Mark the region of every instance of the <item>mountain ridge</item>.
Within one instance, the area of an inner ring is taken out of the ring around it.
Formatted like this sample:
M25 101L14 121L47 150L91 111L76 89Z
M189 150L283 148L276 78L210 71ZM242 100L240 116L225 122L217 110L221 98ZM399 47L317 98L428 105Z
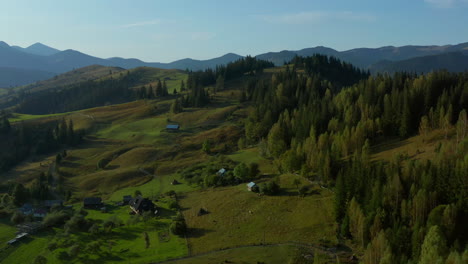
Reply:
M126 69L144 66L165 69L177 69L184 70L188 69L193 71L202 70L209 68L214 68L219 65L223 65L244 57L234 53L228 53L216 58L201 60L186 58L166 63L162 62L147 62L134 58L111 57L106 59L93 56L71 49L61 51L38 42L26 48L10 46L4 41L0 41L0 67L8 68L23 69L29 71L34 70L58 74L95 64L106 66L120 67ZM451 45L429 45L425 46L419 45L409 45L397 47L393 46L385 46L377 48L357 48L343 51L339 51L325 46L319 46L297 50L284 50L277 52L269 52L256 55L256 58L270 61L279 66L297 56L310 56L317 53L329 56L333 56L343 61L349 62L359 68L368 69L381 61L394 61L411 59L412 58L439 54L451 52L461 52L468 55L468 42ZM19 83L26 84L21 80L13 80L2 85L10 86ZM48 55L37 55L40 54L50 54ZM17 78L21 78L20 74Z

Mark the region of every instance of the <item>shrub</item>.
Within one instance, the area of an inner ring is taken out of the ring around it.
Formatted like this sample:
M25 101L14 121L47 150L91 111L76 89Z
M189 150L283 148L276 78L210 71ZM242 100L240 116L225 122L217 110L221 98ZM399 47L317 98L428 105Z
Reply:
M272 181L261 185L260 190L261 192L267 195L274 195L278 193L279 193L280 189L279 185L274 181Z
M260 172L259 170L259 166L258 163L251 163L249 166L249 175L252 179L253 178L257 177Z
M20 212L15 212L12 216L10 220L11 220L11 222L15 224L19 224L23 222L24 222L25 218L25 216Z
M37 255L39 256L35 256L37 257L35 258L33 263L36 264L45 264L47 263L47 259L43 256L41 255Z
M180 221L181 220L177 221L173 221L170 226L170 229L173 234L178 235L180 236L184 234L186 230L186 226L185 221Z
M249 168L243 163L239 163L234 169L234 176L242 181L244 181L248 180L249 176Z
M70 217L69 215L62 211L58 211L60 212L53 212L47 215L43 220L43 225L47 227L50 227L64 224Z
M179 208L179 206L177 202L178 201L172 200L169 202L169 208L175 210Z
M79 254L80 250L80 246L76 244L72 246L71 246L68 251L68 256L69 254L70 258L74 258L75 257Z
M104 169L111 160L106 158L102 158L104 159L100 159L97 163L97 169Z

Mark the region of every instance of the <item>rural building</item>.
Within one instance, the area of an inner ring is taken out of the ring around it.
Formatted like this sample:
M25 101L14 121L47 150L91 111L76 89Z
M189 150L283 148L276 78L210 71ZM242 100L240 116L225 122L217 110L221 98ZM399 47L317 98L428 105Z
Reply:
M7 242L7 244L11 245L16 243L17 241L21 240L29 235L28 233L21 233L19 234L13 239Z
M166 126L166 130L169 131L178 131L180 128L179 124L169 124Z
M102 204L102 199L98 197L86 197L88 198L84 198L83 203L83 207L85 208L98 209L102 207L103 203Z
M253 190L251 189L257 185L253 182L251 182L247 184L248 190L251 191Z
M18 209L23 215L29 215L33 214L33 210L34 210L33 206L29 203L24 203L26 204L22 204L24 205Z
M130 205L131 210L137 214L141 214L144 212L149 211L154 212L155 210L155 206L152 201L147 198L143 198L142 196L138 196L130 201L129 205Z
M44 202L44 206L48 208L49 209L53 207L54 206L61 206L59 207L63 206L63 201L61 200L45 200Z
M33 217L37 218L41 218L41 219L45 218L45 217L47 214L47 210L45 209L39 208L41 209L34 209L33 212Z
M127 195L123 196L123 204L130 204L128 203L132 200L132 196L130 195Z
M223 176L224 176L227 171L225 168L220 169L217 173L217 175L222 177Z

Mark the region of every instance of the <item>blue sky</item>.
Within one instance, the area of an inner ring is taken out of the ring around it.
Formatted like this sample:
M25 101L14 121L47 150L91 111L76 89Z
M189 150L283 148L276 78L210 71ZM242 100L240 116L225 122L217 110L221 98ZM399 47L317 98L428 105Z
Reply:
M116 56L158 62L166 62L189 57L196 59L208 59L232 52L242 55L255 55L270 51L291 50L322 45L340 50L362 47L377 47L389 45L399 45L455 44L468 41L468 0L346 0L334 1L294 0L266 1L256 0L214 1L194 0L190 1L128 0L82 0L78 1L58 0L25 1L21 0L0 0L0 39L10 44L25 47L38 42L60 49L75 49L91 55L106 58Z

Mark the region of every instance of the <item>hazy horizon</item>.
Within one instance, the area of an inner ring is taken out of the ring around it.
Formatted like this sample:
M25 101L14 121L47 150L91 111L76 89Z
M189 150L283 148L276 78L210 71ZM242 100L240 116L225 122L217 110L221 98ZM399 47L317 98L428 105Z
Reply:
M233 3L210 1L189 2L181 1L141 1L137 3L126 1L82 1L75 3L49 0L40 2L30 1L3 1L0 18L6 26L0 27L0 34L6 43L23 47L39 42L60 50L73 49L94 56L104 58L114 57L131 58L154 62L167 62L187 58L202 60L221 56L230 52L242 55L255 55L271 51L294 50L318 46L326 46L340 51L363 47L374 48L386 46L459 44L466 41L468 18L465 14L468 9L468 0L421 0L409 2L399 0L385 3L366 0L357 3L346 1L325 2L300 0L287 5L280 1L237 1Z

